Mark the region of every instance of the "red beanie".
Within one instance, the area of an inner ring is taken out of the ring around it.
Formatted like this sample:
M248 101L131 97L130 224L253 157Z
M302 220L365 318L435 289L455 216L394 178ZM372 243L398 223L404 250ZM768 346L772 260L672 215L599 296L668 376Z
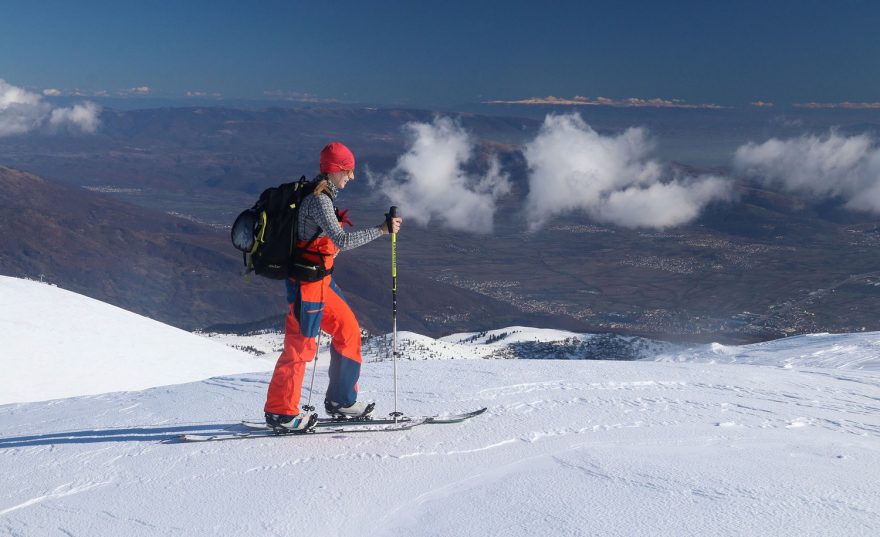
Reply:
M354 170L355 166L355 159L353 153L343 144L339 142L332 142L324 147L320 153L320 173L327 173Z

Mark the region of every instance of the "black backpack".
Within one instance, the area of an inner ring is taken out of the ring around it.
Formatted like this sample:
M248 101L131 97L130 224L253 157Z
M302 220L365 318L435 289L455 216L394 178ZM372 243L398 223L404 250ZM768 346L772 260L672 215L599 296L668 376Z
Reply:
M262 192L258 200L253 207L242 212L237 218L232 226L231 237L233 245L243 253L246 275L253 271L256 275L278 280L294 277L307 281L318 281L331 272L318 265L299 260L297 254L304 249L296 248L299 209L304 198L314 192L319 181L309 181L303 176L300 180L269 188ZM320 230L309 242L306 247L320 235Z

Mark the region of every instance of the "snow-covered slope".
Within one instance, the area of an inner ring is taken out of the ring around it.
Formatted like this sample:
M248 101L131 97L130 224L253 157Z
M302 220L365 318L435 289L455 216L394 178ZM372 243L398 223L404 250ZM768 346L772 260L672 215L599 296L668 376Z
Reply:
M730 346L714 343L710 345L659 354L652 359L661 361L723 363L734 363L786 367L814 367L863 370L880 372L880 332L871 332L858 334L814 334L792 337L743 346Z
M873 353L878 334L803 337L744 347L663 348L662 361L522 360L421 360L420 351L437 358L512 357L533 350L545 358L557 351L570 358L605 349L639 353L655 347L649 342L515 328L436 339L402 333L408 359L398 363L399 409L411 415L461 411L487 406L486 414L456 425L425 425L401 432L266 438L192 445L175 441L180 433L234 430L242 418L260 419L270 373L240 373L249 369L270 370L276 353L263 360L93 301L40 284L4 278L0 280L0 335L4 338L0 392L12 398L70 389L114 392L0 406L0 535L29 536L277 535L342 536L570 536L597 535L658 537L688 535L873 536L880 525L880 378ZM360 383L361 399L377 401L380 415L393 410L392 363L366 362ZM327 381L326 350L319 361L313 403L320 403ZM160 387L131 392L135 380ZM181 384L181 370L201 381ZM271 346L272 336L263 335L262 345ZM380 337L374 361L382 358Z
M680 351L683 347L659 341L636 337L605 334L580 334L567 331L513 326L489 331L455 334L438 339L407 331L399 331L398 336L398 346L402 359L415 360L456 359L504 359L519 358L542 359L593 359L626 360L653 358L659 354L668 354ZM240 335L216 333L200 333L204 337L257 355L266 354L276 358L281 349L283 342L283 333L263 331L248 335ZM362 351L365 361L383 361L391 356L391 334L365 337ZM322 348L326 353L330 338L325 333L322 338Z
M438 339L402 330L397 336L401 359L411 360L448 359L554 359L647 360L667 362L733 363L779 367L814 367L880 371L880 332L848 334L810 334L741 346L716 343L705 345L683 345L636 337L605 334L582 334L565 331L514 326L490 331L455 334ZM228 334L202 334L210 339L274 359L280 351L284 339L281 333L265 332L246 336ZM365 361L384 361L390 358L391 334L365 338L363 350ZM327 352L329 337L323 337L322 358Z
M123 390L137 390L161 385L189 382L219 375L272 369L272 363L130 312L59 288L33 281L0 276L0 370L3 380L0 384L0 404L24 401L34 401Z
M880 377L869 372L711 364L597 361L459 360L399 363L400 409L412 414L489 407L488 413L460 425L422 426L406 432L269 438L204 444L162 443L184 432L221 430L246 417L259 418L269 373L236 375L149 390L0 407L0 475L0 533L15 535L153 536L158 535L460 536L606 535L655 537L689 535L874 536L880 524ZM391 363L366 364L360 396L378 401L382 414L392 409ZM316 390L319 397L326 385L326 372L319 371Z

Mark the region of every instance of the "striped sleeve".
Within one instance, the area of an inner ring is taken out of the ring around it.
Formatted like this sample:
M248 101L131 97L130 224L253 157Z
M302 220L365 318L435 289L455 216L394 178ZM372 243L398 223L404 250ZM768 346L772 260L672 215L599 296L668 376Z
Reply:
M305 208L309 219L322 229L324 234L343 252L366 244L380 237L383 232L377 227L370 227L356 231L346 232L341 226L337 219L331 199L324 195L315 195L309 197Z

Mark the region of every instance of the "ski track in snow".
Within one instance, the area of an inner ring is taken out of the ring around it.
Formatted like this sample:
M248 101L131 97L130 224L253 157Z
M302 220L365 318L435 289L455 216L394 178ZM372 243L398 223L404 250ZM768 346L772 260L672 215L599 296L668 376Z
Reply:
M880 377L867 372L732 365L635 362L480 361L400 363L400 407L412 414L461 411L488 405L488 413L461 424L419 426L409 431L296 438L266 438L206 444L164 443L183 432L205 432L234 426L241 419L259 417L269 373L223 376L196 383L44 402L0 406L5 433L0 440L0 466L6 485L0 492L0 532L12 535L286 535L309 513L309 536L554 535L873 535L880 524L880 414ZM360 393L389 410L391 363L366 364ZM326 387L326 372L318 372L316 398Z
M109 484L109 482L91 483L88 482L77 485L72 482L57 486L49 492L8 508L0 510L0 517L17 510L35 505L46 500L61 498L88 491L95 488Z

